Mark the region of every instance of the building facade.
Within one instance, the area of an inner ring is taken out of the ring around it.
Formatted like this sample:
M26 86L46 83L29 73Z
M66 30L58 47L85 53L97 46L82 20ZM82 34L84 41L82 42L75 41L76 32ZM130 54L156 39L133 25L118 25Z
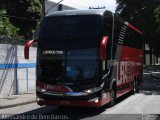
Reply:
M153 55L153 50L151 50L148 44L145 44L145 49L144 53L145 51L144 55L145 59L144 57L145 63L144 64L148 66L149 65L160 65L160 57L155 55L154 53Z
M66 10L74 10L75 8L61 4L58 4L49 0L45 0L45 14L46 14L57 11ZM44 3L43 2L43 4L44 4ZM43 6L43 5L42 4L42 6Z

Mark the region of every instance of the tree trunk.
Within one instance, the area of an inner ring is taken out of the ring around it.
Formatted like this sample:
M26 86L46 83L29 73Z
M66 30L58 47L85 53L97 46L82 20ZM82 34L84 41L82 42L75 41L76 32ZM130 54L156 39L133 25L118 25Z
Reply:
M40 0L40 2L42 6L43 17L44 15L45 17L45 0Z
M145 66L146 64L146 50L145 45L144 43L143 48L144 53L143 54L144 56L143 61Z
M158 63L158 55L156 55L156 63Z
M150 67L152 64L152 47L148 47L150 48Z

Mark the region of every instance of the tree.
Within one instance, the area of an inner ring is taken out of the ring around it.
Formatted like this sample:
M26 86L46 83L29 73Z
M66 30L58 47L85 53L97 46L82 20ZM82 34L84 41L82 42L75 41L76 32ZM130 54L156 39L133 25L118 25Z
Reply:
M4 10L0 10L0 43L6 43L10 42L10 43L15 41L16 40L20 38L17 34L17 32L20 30L14 26L10 23L9 18L5 17L6 11ZM11 40L13 41L8 41Z
M160 3L159 6L155 9L154 14L155 12L156 24L157 25L156 28L157 38L159 38L160 38L160 33L159 35L160 31ZM158 41L159 42L155 43L156 46L155 53L160 56L159 47L160 42ZM158 39L158 40L159 40L160 39Z
M160 6L155 9L155 14L156 22L158 26L158 30L157 28L158 32L160 32Z
M159 10L158 6L160 5L160 1L158 0L116 0L118 4L116 11L116 12L120 14L121 17L130 22L137 27L142 30L144 38L145 43L149 44L150 48L153 48L155 53L158 54L160 53L160 47L156 44L160 44L160 40L159 33L157 31L157 25L155 21L156 21L155 13L155 9L157 8L157 12L156 12L158 16L159 15L158 12ZM157 19L157 21L160 20L158 19ZM157 18L159 17L157 16Z
M38 24L40 20L42 13L42 8L39 0L10 0L9 3L9 10L8 8L7 13L10 17L11 22L17 27L20 28L19 35L23 35L26 39L31 39L33 34L33 32Z

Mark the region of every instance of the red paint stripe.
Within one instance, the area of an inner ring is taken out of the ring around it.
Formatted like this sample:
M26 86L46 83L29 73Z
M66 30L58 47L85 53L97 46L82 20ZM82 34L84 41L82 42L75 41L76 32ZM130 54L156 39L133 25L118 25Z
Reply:
M61 85L52 85L48 84L38 81L37 82L37 86L41 88L42 89L47 89L48 91L55 92L72 92L72 91L69 87ZM49 87L48 88L48 86L49 86Z
M132 89L133 91L133 86L130 87L125 89L117 92L117 98L131 91Z
M130 74L129 72L130 76L129 77L125 71L124 73L127 77L127 81L124 82L126 83L121 83L117 86L119 87L129 83L129 82L133 82L131 81L135 78L133 77L140 76L141 76L141 71L143 68L143 50L139 50L134 48L126 47L128 46L123 46L121 51L122 51L121 55L120 56L120 60L119 65L122 62L130 62L130 65L128 66L129 68ZM120 74L121 70L120 65L117 67L119 67L118 70L118 80L122 79L121 78ZM123 66L124 70L125 69L127 68Z
M130 81L125 81L125 83L120 83L122 84L117 85L117 87L122 87L130 83L133 83L133 80L128 80Z
M120 61L128 61L141 62L143 65L143 50L132 48L125 46L123 46L121 51L122 51L120 59ZM141 55L142 55L142 57L138 56Z
M142 32L134 26L129 23L128 22L128 27L129 27L134 30L141 34L142 34Z

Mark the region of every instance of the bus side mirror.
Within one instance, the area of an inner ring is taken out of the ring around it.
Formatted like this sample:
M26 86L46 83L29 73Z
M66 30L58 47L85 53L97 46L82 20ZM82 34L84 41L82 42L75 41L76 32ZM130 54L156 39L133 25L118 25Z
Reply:
M104 36L101 42L100 47L100 60L105 60L106 58L106 48L108 40L108 36Z
M37 41L38 40L34 39L29 41L25 44L24 51L24 55L25 59L29 59L29 49L33 44L37 42Z

